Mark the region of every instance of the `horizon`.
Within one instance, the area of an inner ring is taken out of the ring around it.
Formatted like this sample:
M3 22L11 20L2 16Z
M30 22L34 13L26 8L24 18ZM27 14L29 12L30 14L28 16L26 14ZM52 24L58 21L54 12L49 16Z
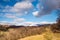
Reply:
M51 22L45 22L35 23L29 22L31 23L25 23L16 25L14 24L9 24L11 23L8 24L4 23L6 24L0 23L0 25L12 26L14 25L15 26L38 26L42 25L46 25L50 24L48 25L56 24L56 21L55 23Z

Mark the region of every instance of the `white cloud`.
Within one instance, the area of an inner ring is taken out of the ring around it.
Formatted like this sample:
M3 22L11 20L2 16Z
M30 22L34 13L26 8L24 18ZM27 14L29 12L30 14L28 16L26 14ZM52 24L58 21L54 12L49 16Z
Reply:
M39 25L46 24L52 24L57 22L53 22L43 21L41 22L24 22L20 25L29 26L38 26L39 23Z
M39 23L42 24L52 24L57 22L53 22L43 21Z
M19 25L24 24L22 23L26 21L26 19L22 18L16 18L12 21L14 22L10 22L15 25Z
M24 27L25 26L38 26L36 24L38 23L36 22L23 22Z
M39 13L39 11L36 11L32 13L33 15L34 16L38 17Z
M5 13L4 17L9 18L10 18L14 21L10 23L14 24L18 24L19 22L19 24L23 22L24 21L26 20L23 18L18 18L23 15L24 15L33 10L34 7L32 3L27 1L21 1L23 2L18 2L12 7L7 5L5 8L6 9L4 9L0 12ZM4 8L4 7L3 6L3 8Z
M33 8L33 7L32 3L28 2L27 2L23 1L25 2L20 2L16 3L12 9L11 10L11 11L19 13L22 13L23 15L23 13L31 11Z
M27 8L28 9L32 8L34 6L29 2L24 2L26 1L22 2L19 2L14 5L14 8L25 9Z
M12 21L3 21L5 20L1 21L0 20L0 24L5 25L20 25L26 20L23 18L16 18Z
M7 6L1 8L3 9L2 12L5 13L13 13L11 11L12 7L7 5Z
M12 25L11 22L5 21L0 21L0 24L5 25Z
M8 18L17 18L15 15L11 14L5 14L4 16Z
M0 24L7 25L19 25L30 26L38 26L39 23L39 25L46 24L53 24L57 22L50 22L46 21L38 22L26 22L24 18L19 18L17 19L16 19L12 22L5 21L1 21Z
M26 1L30 2L37 1L35 0L24 0L22 1Z
M13 13L17 16L21 16L26 14L33 10L34 8L33 4L31 2L25 1L21 1L23 2L18 2L12 7L7 5L4 10L1 11L4 13L8 13L6 14L12 13L13 15Z
M15 17L14 22L20 23L25 21L25 19L23 18L16 18Z

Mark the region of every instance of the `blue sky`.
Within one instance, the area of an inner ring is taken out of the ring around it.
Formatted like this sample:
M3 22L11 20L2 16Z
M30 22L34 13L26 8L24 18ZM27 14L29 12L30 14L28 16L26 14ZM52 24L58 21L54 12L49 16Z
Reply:
M57 1L55 0L52 0L50 1L50 0L47 1L47 0L44 1L44 0L0 0L0 23L4 24L4 23L7 23L8 24L8 23L11 23L11 24L21 24L21 23L27 23L28 22L28 23L42 23L42 22L46 22L46 23L53 23L56 22L56 18L57 18L57 11L56 10L59 9L60 5L58 5L60 3L60 0ZM52 5L50 5L50 2ZM47 4L47 3L49 3ZM59 2L58 1L59 1ZM53 2L54 2L54 3ZM58 2L58 3L57 2Z

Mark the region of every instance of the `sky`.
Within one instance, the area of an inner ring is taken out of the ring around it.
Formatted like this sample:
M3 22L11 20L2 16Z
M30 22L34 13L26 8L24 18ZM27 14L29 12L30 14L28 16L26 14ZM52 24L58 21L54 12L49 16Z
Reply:
M51 23L55 23L57 18L58 10L60 10L60 0L0 0L0 24L11 24L18 25L27 24L25 25L30 24L35 24L39 23L42 24L46 23L47 24Z

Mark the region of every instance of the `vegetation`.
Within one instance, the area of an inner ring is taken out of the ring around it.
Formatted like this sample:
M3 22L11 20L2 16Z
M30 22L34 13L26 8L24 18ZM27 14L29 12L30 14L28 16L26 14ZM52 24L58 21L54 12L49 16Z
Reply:
M56 37L56 40L60 40L60 33L58 31L57 33L55 29L56 25L57 24L52 24L54 25L49 25L45 26L47 25L41 26L26 26L28 27L20 26L21 27L17 26L9 26L11 27L7 26L0 26L1 27L0 30L0 40L20 40L22 37L22 39L26 37L37 35L40 35L36 37L35 36L36 40L38 39L39 40L41 36L43 38L41 40L45 39L48 40L54 40ZM2 27L3 30L1 30ZM33 36L32 38L34 38ZM5 30L6 30L6 31L5 32ZM54 31L53 32L53 30L54 30ZM38 38L37 39L37 37L38 37Z
M40 35L36 35L28 37L23 38L21 39L17 39L20 40L60 40L60 33L54 33L48 28L46 28L46 32Z

